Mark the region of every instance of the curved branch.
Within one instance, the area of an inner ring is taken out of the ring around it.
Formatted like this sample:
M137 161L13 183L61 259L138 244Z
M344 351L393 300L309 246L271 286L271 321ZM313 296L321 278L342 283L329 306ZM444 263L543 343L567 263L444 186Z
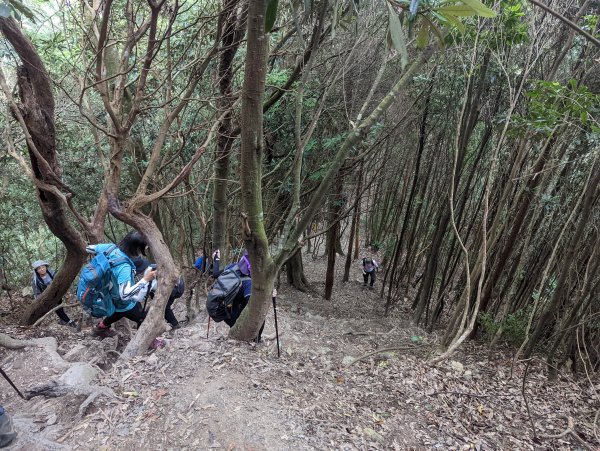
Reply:
M600 40L599 40L570 20L548 6L536 0L529 0L529 2L537 6L550 14L558 19L564 23L587 40L600 49Z

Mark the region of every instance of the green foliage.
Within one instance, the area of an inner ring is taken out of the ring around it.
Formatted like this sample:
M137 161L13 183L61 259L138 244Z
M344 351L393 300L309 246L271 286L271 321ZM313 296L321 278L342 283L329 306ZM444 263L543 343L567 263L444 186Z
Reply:
M582 19L583 25L582 23L582 28L587 31L591 33L593 33L596 28L600 15L585 15ZM600 36L600 32L596 32L596 36Z
M519 345L524 341L526 334L526 330L531 310L531 306L508 315L503 320L498 322L494 320L493 315L487 312L479 313L478 320L484 331L486 338L491 341L502 326L502 337L505 342L512 345Z
M274 68L270 71L269 71L266 77L266 84L269 85L280 86L284 84L288 80L290 73L290 69Z
M502 26L503 33L505 37L505 42L509 42L514 45L523 43L528 41L529 37L527 25L525 18L524 4L522 0L503 0L501 4L499 20Z
M600 133L600 128L595 119L600 111L600 96L591 92L585 85L579 84L577 80L572 79L566 84L541 80L535 80L527 93L528 105L527 114L514 116L513 130L520 134L529 131L542 136L549 136L556 126L567 124L572 125L574 121L579 123L582 127L587 127L594 133Z
M473 17L482 17L491 18L496 17L496 12L486 6L479 0L428 0L424 1L414 0L388 0L387 4L389 13L388 30L388 44L399 53L402 67L406 66L408 59L407 40L405 34L405 29L409 39L413 38L416 32L416 43L419 48L425 48L434 37L442 48L448 43L446 38L451 30L456 29L461 33L465 32L464 20Z
M273 28L276 19L277 13L278 4L278 0L269 0L267 5L267 9L265 17L265 32L270 33Z
M0 162L0 180L7 185L1 189L0 214L0 263L4 266L10 287L18 289L28 286L31 273L30 263L34 260L42 258L50 262L53 267L59 266L62 260L64 249L59 240L50 233L43 219L35 194L35 190L27 178L14 162L4 157Z

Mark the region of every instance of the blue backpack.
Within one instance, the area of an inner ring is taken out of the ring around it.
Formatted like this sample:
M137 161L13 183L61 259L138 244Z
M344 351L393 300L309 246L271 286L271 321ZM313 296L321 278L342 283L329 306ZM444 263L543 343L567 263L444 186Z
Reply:
M131 260L113 244L108 246L105 250L97 252L96 256L82 268L77 288L77 298L81 304L84 311L94 317L101 318L101 317L110 316L115 312L115 308L110 291L112 268L113 268L128 261L131 266Z

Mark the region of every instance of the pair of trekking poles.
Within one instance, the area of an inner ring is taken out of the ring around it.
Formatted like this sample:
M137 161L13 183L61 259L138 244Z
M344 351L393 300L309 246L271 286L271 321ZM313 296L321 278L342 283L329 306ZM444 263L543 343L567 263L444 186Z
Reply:
M272 300L274 312L274 319L275 323L276 339L277 345L278 359L280 356L280 347L278 329L277 311L276 308L276 297L274 296L273 295ZM208 320L207 331L207 335L206 337L208 340L210 328L210 321L211 319L209 315Z

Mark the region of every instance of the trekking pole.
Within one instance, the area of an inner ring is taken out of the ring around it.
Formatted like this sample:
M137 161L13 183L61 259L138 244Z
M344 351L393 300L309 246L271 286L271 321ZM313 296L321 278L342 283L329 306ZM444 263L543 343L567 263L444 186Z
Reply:
M278 329L277 313L276 306L276 297L274 296L273 295L272 299L274 311L274 319L275 323L276 339L277 343L278 359L280 356L280 347Z
M22 399L26 399L24 396L15 385L5 372L0 367L0 372L2 375L8 382Z
M211 320L210 315L208 318L207 333L206 339L210 338L209 337L210 323L210 318Z

